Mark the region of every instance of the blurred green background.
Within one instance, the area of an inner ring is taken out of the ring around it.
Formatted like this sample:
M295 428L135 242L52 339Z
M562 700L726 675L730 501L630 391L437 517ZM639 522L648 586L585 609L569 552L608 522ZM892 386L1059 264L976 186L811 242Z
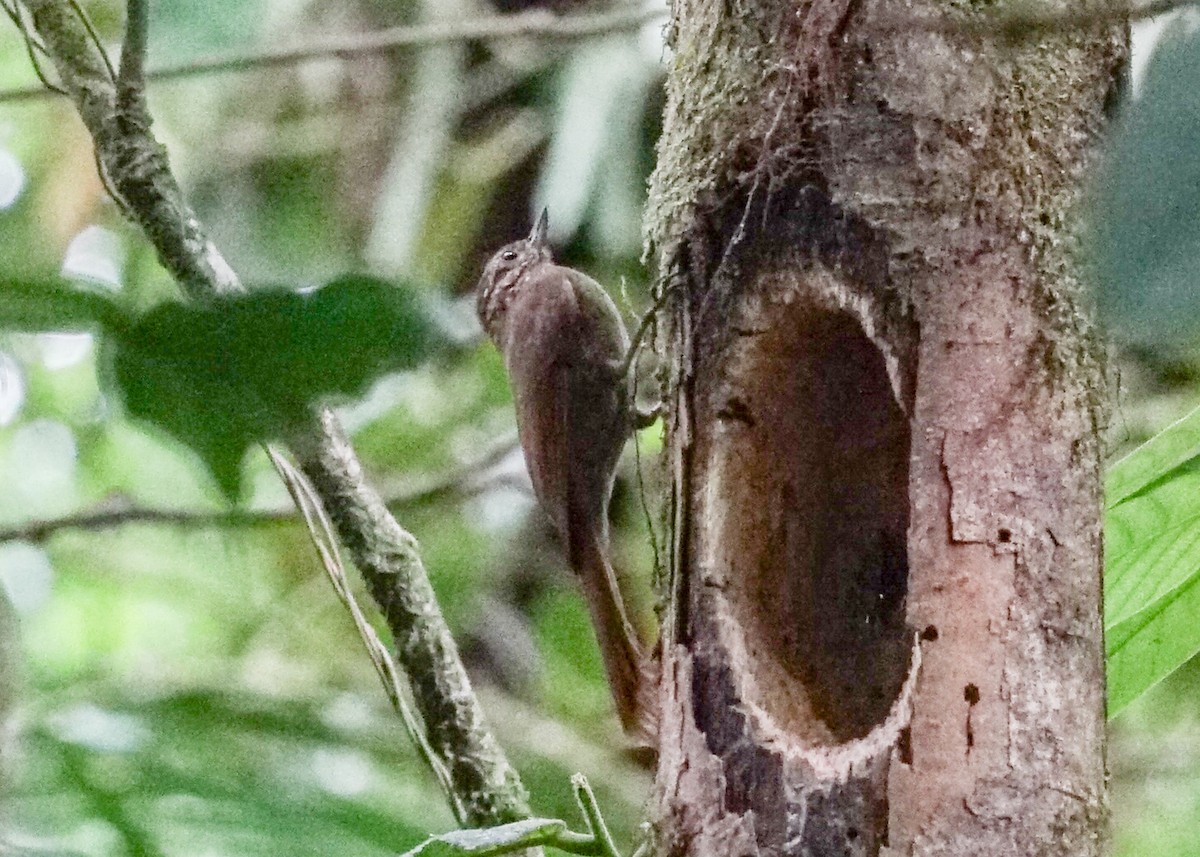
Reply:
M495 247L527 231L532 213L547 204L559 256L610 286L631 313L647 304L639 227L662 104L659 24L569 43L520 38L485 45L476 41L154 83L150 106L188 197L246 283L314 286L350 269L409 279L425 288L459 347L427 368L390 376L342 412L374 484L398 499L399 519L418 537L437 592L496 728L533 793L535 812L577 820L568 776L587 773L622 845L631 842L651 780L624 752L584 610L530 492L513 441L513 417L499 355L479 337L470 293L482 262ZM213 523L229 507L192 453L164 436L127 421L96 383L103 363L89 335L4 335L0 340L0 692L4 715L2 827L10 849L88 855L365 855L395 853L452 824L452 817L386 703L352 625L321 572L305 532L295 522ZM96 177L89 141L65 100L46 98L0 101L0 277L66 271L110 289L133 309L175 296L175 289L139 236L124 223ZM1200 854L1200 663L1194 662L1125 711L1112 725L1113 805L1119 856ZM330 34L523 10L525 2L333 0L161 0L153 4L152 68L230 51L255 52ZM1112 427L1112 451L1127 449L1200 402L1200 364L1143 348L1118 354L1121 399ZM640 437L651 509L640 506L631 447L616 494L618 556L643 592L652 572L646 517L655 520L657 428ZM40 539L21 531L30 521L128 508L178 511L193 522L60 529ZM247 457L248 509L287 509L286 496L261 452ZM0 91L37 83L15 28L0 25ZM84 3L110 47L117 45L123 3ZM639 621L653 621L648 596Z

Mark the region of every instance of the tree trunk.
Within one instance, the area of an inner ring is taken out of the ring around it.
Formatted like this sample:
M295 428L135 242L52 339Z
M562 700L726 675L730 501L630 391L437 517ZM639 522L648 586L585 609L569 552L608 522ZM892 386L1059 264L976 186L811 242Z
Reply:
M945 25L938 6L847 0L675 0L666 116L648 212L662 288L669 290L673 365L668 449L673 482L672 588L664 637L663 719L656 793L658 851L665 855L1097 855L1106 846L1100 501L1100 358L1082 301L1072 221L1126 42L1122 25L1007 47Z

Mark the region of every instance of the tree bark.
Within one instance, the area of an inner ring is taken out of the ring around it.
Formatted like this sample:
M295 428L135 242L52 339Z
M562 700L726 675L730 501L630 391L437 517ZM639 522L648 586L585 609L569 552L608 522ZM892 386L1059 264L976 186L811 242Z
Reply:
M672 372L668 452L673 483L671 590L663 646L662 723L656 793L657 851L672 855L1096 855L1106 848L1103 655L1101 613L1100 353L1083 306L1073 222L1110 92L1127 51L1124 26L1100 26L1015 47L948 26L941 6L856 0L674 0L666 118L651 190L649 234L669 301Z

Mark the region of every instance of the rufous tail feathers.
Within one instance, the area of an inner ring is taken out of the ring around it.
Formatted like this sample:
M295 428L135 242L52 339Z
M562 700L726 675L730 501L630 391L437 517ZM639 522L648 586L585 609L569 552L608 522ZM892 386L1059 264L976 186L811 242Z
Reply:
M591 616L620 721L627 735L640 746L655 747L658 727L657 696L657 664L647 655L627 615L617 580L600 539L588 540L576 557L578 573Z

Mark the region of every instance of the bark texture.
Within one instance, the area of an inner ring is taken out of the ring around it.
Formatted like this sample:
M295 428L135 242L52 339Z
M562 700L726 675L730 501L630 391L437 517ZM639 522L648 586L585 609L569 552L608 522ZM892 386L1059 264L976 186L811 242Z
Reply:
M962 7L852 0L675 0L669 36L674 49L664 130L651 191L649 239L658 256L661 288L671 289L673 365L669 450L673 481L672 589L665 638L656 832L661 855L1096 855L1105 849L1103 658L1100 579L1100 371L1080 287L1072 222L1125 44L1122 26L1060 35L1015 48L944 26Z

